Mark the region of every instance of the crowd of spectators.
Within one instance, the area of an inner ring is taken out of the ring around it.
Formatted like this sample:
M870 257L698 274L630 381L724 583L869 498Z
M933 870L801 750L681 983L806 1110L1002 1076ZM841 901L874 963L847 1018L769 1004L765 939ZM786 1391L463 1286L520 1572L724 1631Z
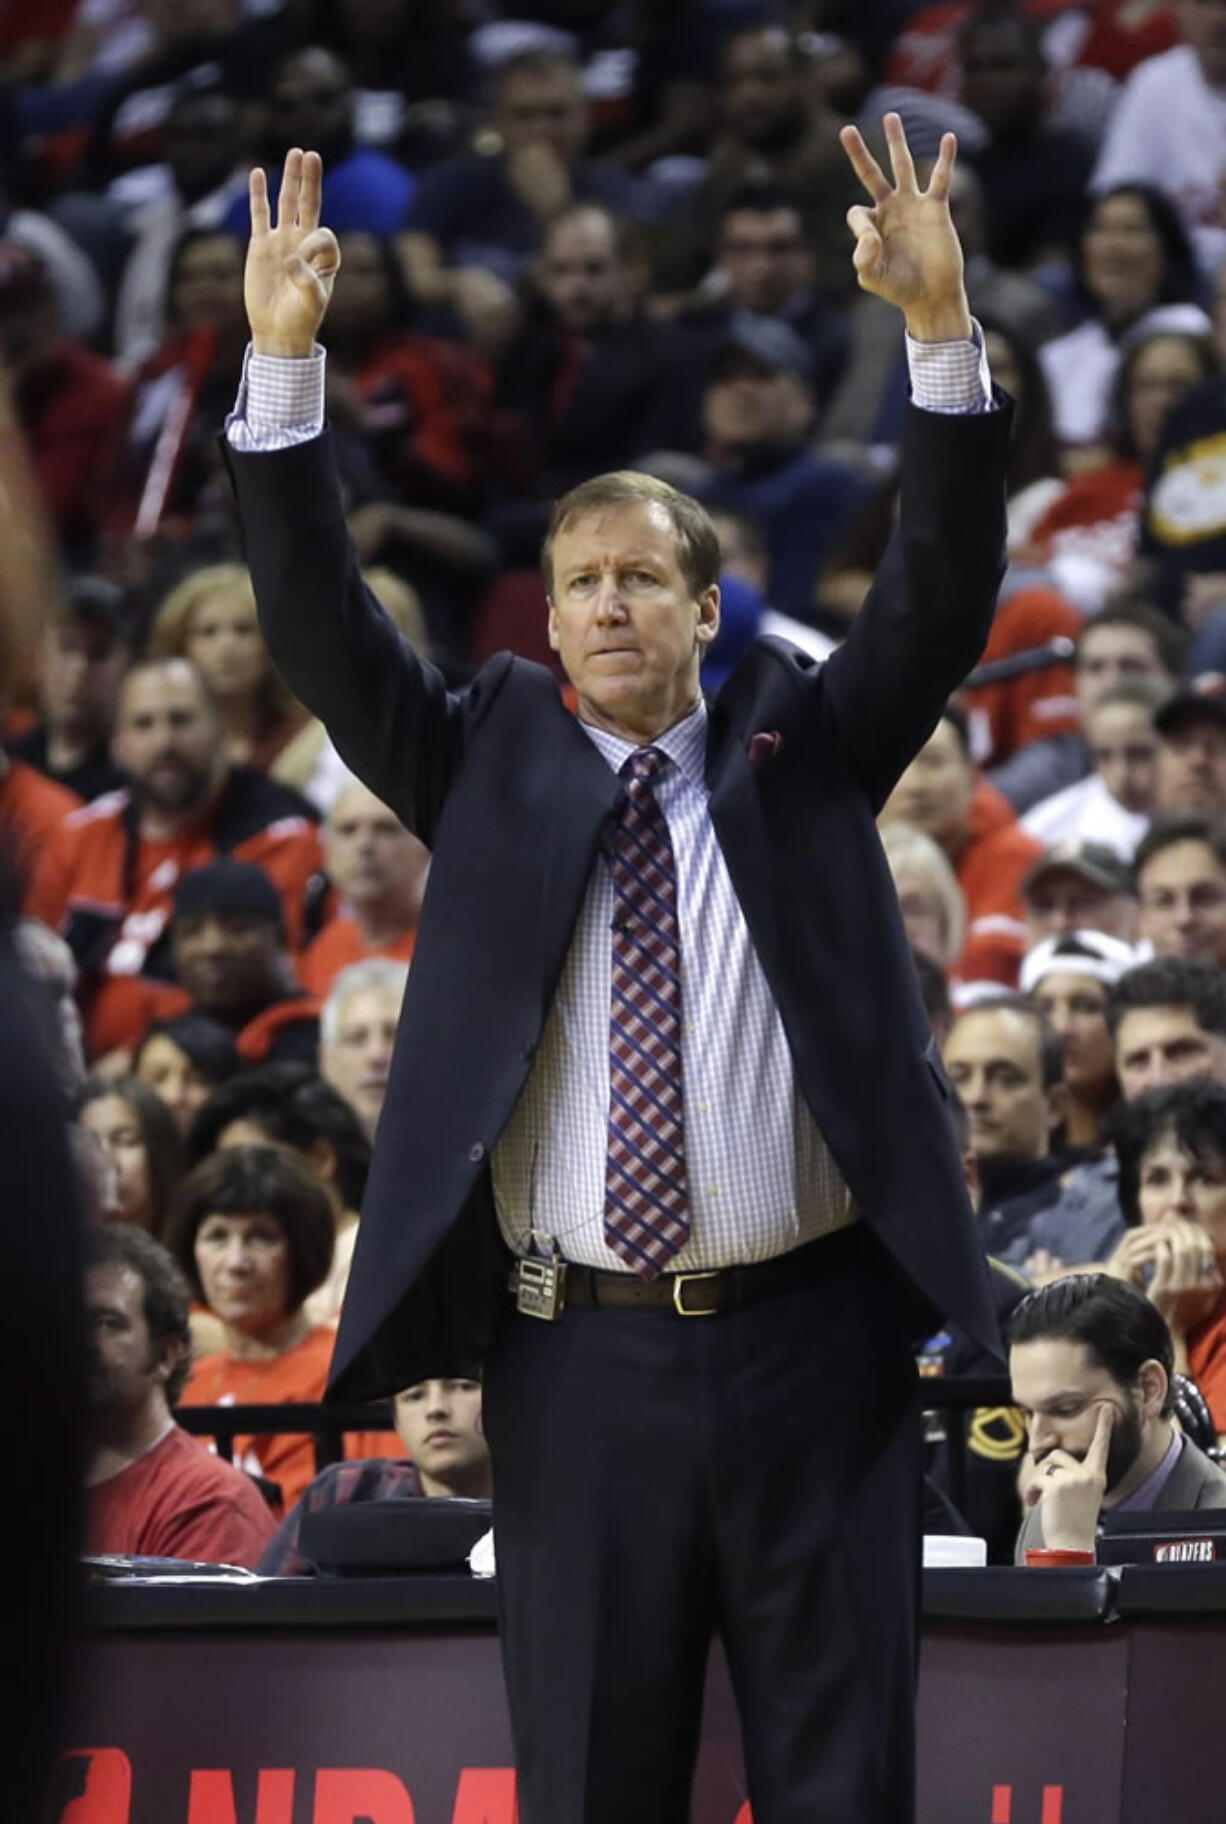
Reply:
M301 1569L293 1502L489 1491L475 1379L406 1390L396 1433L357 1434L320 1485L307 1437L240 1438L227 1474L172 1424L174 1406L320 1398L430 869L427 849L365 788L275 672L262 641L218 438L243 378L246 169L300 145L318 148L342 262L326 324L328 413L358 557L399 634L459 688L502 646L551 666L538 549L555 495L598 472L632 465L682 485L709 505L723 549L724 623L703 674L714 690L757 636L779 634L824 657L856 616L893 521L907 371L898 314L856 290L844 214L857 195L836 131L853 118L875 144L885 108L897 108L921 159L953 128L961 151L951 199L992 374L1015 400L1007 572L989 648L882 810L882 836L950 1077L964 1107L967 1174L1008 1308L1025 1289L1089 1267L1130 1284L1167 1320L1174 1353L1150 1400L1146 1450L1168 1449L1169 1376L1193 1377L1226 1428L1226 575L1226 0L674 0L179 0L45 0L0 22L0 504L0 829L19 874L22 958L44 987L90 1212L89 1319L98 1357L91 1535L93 1547L259 1560L279 1519L275 1567ZM1054 1334L1081 1344L1115 1321L1109 1297L1083 1334L1061 1306Z

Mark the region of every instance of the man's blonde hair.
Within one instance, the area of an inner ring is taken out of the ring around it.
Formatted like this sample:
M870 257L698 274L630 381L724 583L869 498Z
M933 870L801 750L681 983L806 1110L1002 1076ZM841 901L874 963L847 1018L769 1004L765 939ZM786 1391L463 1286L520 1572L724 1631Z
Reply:
M667 513L677 546L678 563L694 597L719 582L721 555L718 535L707 511L697 500L658 478L637 471L623 470L604 473L576 486L556 502L542 549L541 565L547 591L553 593L553 548L557 535L584 516L635 505L659 506Z

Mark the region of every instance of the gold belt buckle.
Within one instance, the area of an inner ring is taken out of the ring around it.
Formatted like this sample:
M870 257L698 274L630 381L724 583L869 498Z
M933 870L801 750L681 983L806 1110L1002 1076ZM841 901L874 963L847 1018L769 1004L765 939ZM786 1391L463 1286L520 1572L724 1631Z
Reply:
M674 1276L672 1294L674 1309L682 1317L698 1317L718 1314L719 1308L717 1304L702 1305L691 1307L684 1304L683 1289L688 1284L705 1281L718 1281L720 1276L718 1271L711 1270L703 1272L681 1273Z

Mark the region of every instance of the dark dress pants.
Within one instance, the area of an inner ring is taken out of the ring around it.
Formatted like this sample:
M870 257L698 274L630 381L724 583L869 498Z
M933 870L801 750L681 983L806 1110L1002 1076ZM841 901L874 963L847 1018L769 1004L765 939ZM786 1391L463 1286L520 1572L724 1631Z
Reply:
M921 1449L908 1297L883 1247L862 1223L798 1254L797 1284L732 1313L687 1319L670 1311L567 1310L552 1324L509 1311L486 1371L484 1415L493 1458L503 1654L519 1778L520 1824L682 1824L688 1817L709 1640L721 1634L738 1703L755 1824L911 1824L913 1809Z

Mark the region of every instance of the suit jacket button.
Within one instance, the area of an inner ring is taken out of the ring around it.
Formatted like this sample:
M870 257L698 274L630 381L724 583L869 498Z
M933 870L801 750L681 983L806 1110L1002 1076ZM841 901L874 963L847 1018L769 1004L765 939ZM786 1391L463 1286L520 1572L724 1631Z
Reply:
M486 1149L482 1143L476 1142L470 1147L468 1155L469 1161L474 1164L478 1164L484 1159Z

